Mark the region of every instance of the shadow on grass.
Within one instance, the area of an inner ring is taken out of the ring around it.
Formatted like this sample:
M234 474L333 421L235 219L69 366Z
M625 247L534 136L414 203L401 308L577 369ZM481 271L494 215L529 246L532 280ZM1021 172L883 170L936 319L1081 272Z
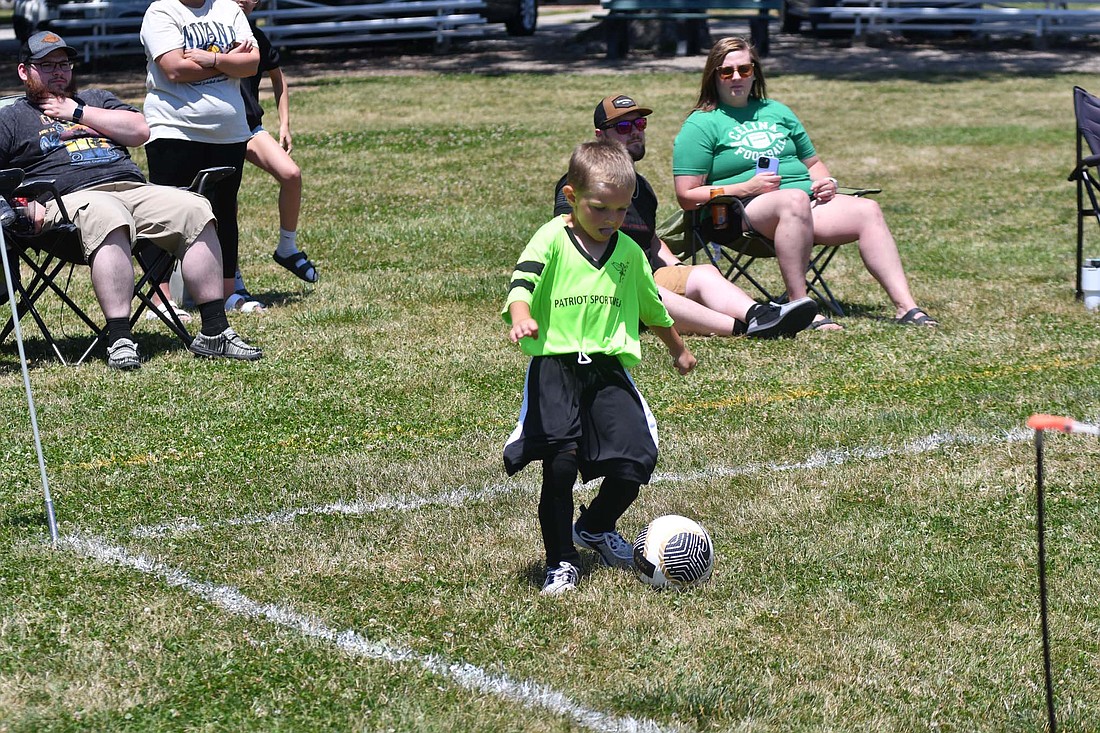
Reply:
M46 513L42 505L35 506L26 504L11 507L0 516L0 526L14 529L35 528L39 527L46 528L48 524Z
M783 33L773 26L765 68L769 74L803 74L826 80L871 81L887 79L907 79L937 85L1010 75L1050 77L1060 74L1093 71L1100 62L1100 38L1055 36L1037 42L1030 36L980 38L966 33L887 34L857 38L816 34L805 28L802 33ZM542 22L536 35L518 38L496 32L439 47L397 42L345 46L338 55L327 48L295 49L286 53L283 60L296 79L314 85L343 84L361 75L424 73L498 75L556 75L565 72L586 74L701 71L709 45L704 43L700 54L685 56L635 46L627 58L607 60L604 28L583 12L567 22ZM144 67L139 52L131 57L112 57L91 62L97 85L120 94L138 96L144 93ZM745 17L710 18L709 35L712 40L732 35L746 35ZM17 79L12 79L0 89L5 93L23 93ZM6 61L13 67L17 59L9 55Z
M178 338L166 332L140 332L135 334L135 339L138 343L143 362L159 354L185 348ZM28 334L24 333L23 350L28 362L28 369L34 369L60 362L46 340L39 336L27 338ZM58 350L69 364L82 356L93 343L92 337L64 337L56 340ZM0 348L3 355L0 359L0 373L11 373L21 371L18 348L13 335ZM101 338L99 343L95 344L81 364L98 361L105 362L106 354L104 342Z
M528 584L540 591L546 575L546 567L543 561L539 560L520 567L516 575L517 579ZM582 583L587 576L605 569L600 563L594 554L590 552L582 552L580 564L581 579Z

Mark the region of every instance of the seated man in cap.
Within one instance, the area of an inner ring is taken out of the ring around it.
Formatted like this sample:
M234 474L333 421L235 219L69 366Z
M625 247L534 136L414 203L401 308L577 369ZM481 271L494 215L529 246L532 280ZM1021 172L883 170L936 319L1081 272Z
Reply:
M175 188L148 184L126 148L145 143L150 133L142 113L103 89L77 92L72 64L78 53L56 34L49 31L33 34L22 47L17 71L27 95L0 111L0 166L25 169L27 180L53 179L81 237L95 295L106 318L108 366L124 370L140 368L140 356L129 325L134 286L132 245L140 237L181 258L183 278L198 305L203 327L189 348L197 356L257 360L263 351L244 342L228 324L223 304L221 250L209 201L199 195ZM43 205L32 201L27 211L36 232L50 229L61 220L58 204L49 200Z
M639 174L633 199L621 229L646 250L663 301L680 334L711 335L744 335L756 338L791 337L811 324L817 313L817 305L808 297L782 305L757 303L739 287L728 281L714 265L683 265L656 233L657 199L650 184ZM611 95L602 100L594 111L595 135L609 137L623 144L636 164L644 157L647 118L653 111L639 105L628 95ZM564 175L557 185L554 214L570 213L571 208L563 193L566 180Z

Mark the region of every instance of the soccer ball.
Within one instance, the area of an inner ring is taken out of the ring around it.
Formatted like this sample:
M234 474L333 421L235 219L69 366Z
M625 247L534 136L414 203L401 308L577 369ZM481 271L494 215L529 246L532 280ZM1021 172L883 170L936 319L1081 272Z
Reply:
M706 530L695 521L679 515L665 515L655 519L638 534L633 546L634 566L641 581L654 587L684 589L706 582L712 575L714 560L713 544Z

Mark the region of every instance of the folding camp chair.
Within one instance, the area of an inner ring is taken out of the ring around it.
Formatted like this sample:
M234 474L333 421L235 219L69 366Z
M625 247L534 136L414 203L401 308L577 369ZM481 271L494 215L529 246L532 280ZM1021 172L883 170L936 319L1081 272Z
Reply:
M787 301L787 292L774 292L750 268L758 259L772 259L776 257L774 241L753 229L742 202L735 197L721 196L713 199L701 208L684 213L684 251L679 255L695 264L705 259L719 269L728 280L735 283L742 278L770 301L780 303ZM844 311L825 279L825 272L839 248L835 246L817 245L807 268L807 290L835 315L843 317ZM715 225L712 207L727 206L728 216L723 229ZM843 188L837 192L857 196L879 193L881 189L865 188L861 189Z
M1077 234L1076 257L1076 297L1081 298L1083 294L1081 281L1083 260L1084 234L1084 222L1087 217L1094 217L1100 225L1100 207L1097 200L1097 192L1100 187L1100 176L1096 166L1100 165L1100 99L1090 94L1082 88L1075 86L1073 90L1077 133L1076 140L1076 165L1067 180L1077 182ZM1089 206L1084 205L1086 193L1089 200Z
M78 231L72 220L53 181L37 181L11 186L10 182L24 175L18 168L0 171L0 195L9 201L16 197L42 201L54 199L60 209L62 222L48 231L33 236L5 226L5 235L10 249L32 275L26 284L19 275L13 278L19 312L30 315L46 342L63 364L77 365L83 362L105 334L106 324L93 318L68 294L68 284L76 267L86 265ZM132 248L140 266L134 289L134 296L138 302L130 317L130 324L132 328L149 308L187 348L193 339L172 308L157 309L152 298L157 294L159 284L166 281L176 258L147 241L139 239ZM66 359L37 305L39 298L48 291L54 293L71 313L87 327L93 340L76 359ZM190 186L190 190L201 193L233 171L229 166L202 170ZM11 318L0 332L0 343L11 333L14 324ZM9 183L8 190L2 188L5 181Z

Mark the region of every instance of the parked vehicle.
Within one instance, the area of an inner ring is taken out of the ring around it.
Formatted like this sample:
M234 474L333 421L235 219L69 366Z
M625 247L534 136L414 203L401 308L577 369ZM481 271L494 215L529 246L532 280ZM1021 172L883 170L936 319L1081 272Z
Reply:
M24 41L35 32L49 28L54 21L67 21L54 27L59 32L72 33L85 20L91 29L93 22L101 22L106 19L111 29L123 33L135 32L151 0L14 0L12 22L15 34L20 41ZM533 34L537 28L538 0L484 0L484 8L480 11L488 23L502 23L511 36L525 36ZM342 6L368 4L369 0L329 0L325 5ZM283 8L301 7L284 0ZM275 7L279 0L269 0L266 6ZM264 11L258 11L256 16L262 16ZM132 19L134 23L126 23L127 19Z
M536 31L538 10L538 0L486 0L486 18L488 23L503 23L509 35L516 36L530 36Z
M781 31L785 33L799 33L805 20L812 28L816 29L816 21L808 11L812 8L833 6L837 4L836 0L784 0L781 16Z

